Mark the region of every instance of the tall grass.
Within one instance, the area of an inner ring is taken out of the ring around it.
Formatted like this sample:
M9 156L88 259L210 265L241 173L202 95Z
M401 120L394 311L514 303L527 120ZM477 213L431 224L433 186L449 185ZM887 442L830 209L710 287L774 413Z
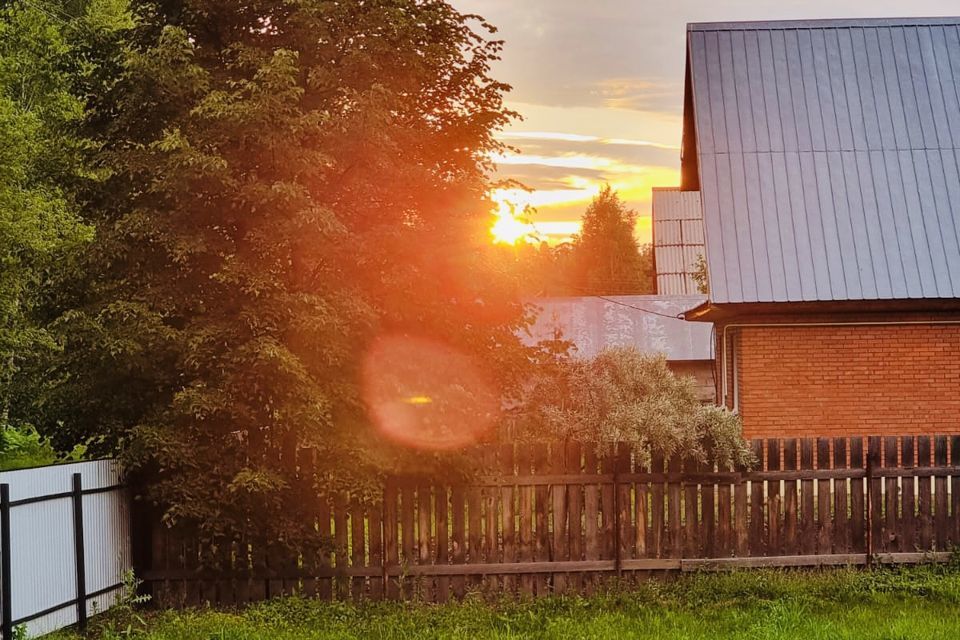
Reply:
M132 624L125 615L104 617L90 636L106 640L128 637L144 640L249 640L256 639L297 640L367 639L386 640L466 639L491 640L579 638L603 640L706 638L710 640L733 638L776 639L960 639L960 568L954 565L868 571L846 570L815 572L762 571L724 574L701 574L619 588L614 585L591 597L556 597L524 602L485 602L475 598L449 605L374 603L358 606L293 598L279 599L230 613L208 610L155 612Z

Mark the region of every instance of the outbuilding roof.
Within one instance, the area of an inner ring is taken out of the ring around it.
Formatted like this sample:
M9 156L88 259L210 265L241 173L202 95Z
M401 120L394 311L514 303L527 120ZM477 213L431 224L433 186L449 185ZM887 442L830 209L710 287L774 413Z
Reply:
M960 18L935 18L690 24L688 28L688 70L684 156L684 172L695 171L703 203L711 303L960 298Z
M706 296L627 295L623 296L552 297L529 300L541 310L534 324L521 337L526 344L532 345L544 340L554 339L558 334L574 344L576 357L592 358L607 347L632 346L646 354L663 354L668 361L699 361L713 359L712 324L686 321L679 318L685 312L704 303Z

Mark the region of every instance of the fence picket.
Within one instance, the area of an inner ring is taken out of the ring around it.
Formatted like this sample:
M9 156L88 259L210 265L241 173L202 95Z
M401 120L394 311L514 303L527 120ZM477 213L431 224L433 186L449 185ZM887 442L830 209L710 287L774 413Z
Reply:
M653 480L650 487L651 501L651 524L650 541L651 557L658 558L666 557L665 550L665 498L663 481ZM665 470L663 454L655 450L651 455L650 471L654 474L662 474Z
M915 551L916 545L916 485L915 478L911 476L901 477L901 512L900 531L902 543L901 548L905 551ZM906 436L901 439L901 458L900 467L904 469L912 469L915 465L914 437Z
M847 553L850 549L850 535L848 501L848 479L834 479L834 527L833 531L834 535L833 546L834 553ZM833 469L845 469L849 468L847 456L847 439L841 437L833 439Z
M866 480L862 478L853 478L850 482L850 510L851 516L850 525L852 540L851 551L862 553L867 552L866 536L867 510L866 493ZM850 468L861 470L866 469L864 455L863 437L851 437L850 442Z
M783 539L783 554L788 555L795 555L799 552L798 530L798 516L797 509L798 501L796 480L785 480L784 485L784 494L783 498L784 510ZM788 439L783 441L783 466L785 471L794 471L798 468L797 449L797 439Z
M510 481L514 474L514 445L506 444L500 447L500 472L507 482L500 489L500 500L503 556L503 563L515 563L518 559L514 502L514 488ZM503 589L506 593L513 593L516 587L515 577L511 575L504 575L502 579Z
M934 495L935 501L934 510L934 546L939 551L948 551L949 533L950 526L948 508L949 500L947 475L937 475L934 480ZM948 463L948 442L946 436L940 435L934 437L934 466L939 467L946 467Z
M568 526L569 560L574 561L584 560L583 530L584 526L583 517L583 487L579 485L572 485L567 488L568 504ZM580 443L569 441L566 445L566 454L565 467L566 473L576 476L582 474L582 447ZM583 583L583 576L580 572L568 575L567 580L570 589L579 592Z
M782 551L781 500L779 481L767 481L767 526L768 532L767 555L780 555ZM779 471L781 467L781 448L779 439L768 439L767 444L767 471Z
M668 554L664 557L679 558L683 556L683 550L681 544L682 538L681 505L681 483L677 481L667 482L667 536ZM667 471L673 474L679 474L682 469L682 463L679 455L673 455L667 463Z
M766 500L765 493L765 481L750 480L750 500L751 504L749 524L750 537L749 550L750 555L759 556L766 555L766 546L765 513L764 508ZM753 454L757 462L759 469L766 471L764 457L763 440L754 440L751 445Z
M538 561L549 561L550 535L548 528L548 521L550 513L549 490L548 485L538 485L535 490L535 518L534 559ZM550 467L548 463L549 453L547 445L543 443L539 443L533 446L533 473L538 474L550 473ZM546 573L539 573L535 576L534 585L536 595L545 595L549 592L550 576Z
M683 557L697 557L699 553L698 544L700 531L698 495L698 486L696 482L685 481L683 485L683 540L682 549ZM684 474L695 474L699 472L701 467L697 462L688 459L684 461Z
M899 487L898 478L888 477L884 484L884 517L883 521L884 537L882 550L893 552L902 550L902 538L898 537L899 525ZM896 468L898 464L898 439L894 436L886 436L884 440L884 450L883 465L885 469Z
M960 473L955 469L952 474L951 479L951 514L953 525L951 542L953 547L960 547ZM950 462L955 467L960 466L960 435L951 436L951 449Z
M882 448L882 439L877 436L868 437L867 466L868 474L873 474L868 480L869 507L868 514L868 521L870 529L869 538L870 542L869 547L871 553L876 553L883 549L883 510L882 479L874 474L881 468Z
M918 522L919 533L918 538L920 551L930 551L933 545L933 524L932 501L932 484L929 476L921 476L918 480L918 505L919 509ZM932 465L930 436L918 436L916 440L918 458L917 467L928 467Z
M800 534L800 550L802 554L816 554L817 542L817 534L815 514L815 491L813 479L805 475L800 482L800 507L801 511ZM814 458L814 441L810 438L803 438L800 443L800 468L804 471L811 471L815 469Z

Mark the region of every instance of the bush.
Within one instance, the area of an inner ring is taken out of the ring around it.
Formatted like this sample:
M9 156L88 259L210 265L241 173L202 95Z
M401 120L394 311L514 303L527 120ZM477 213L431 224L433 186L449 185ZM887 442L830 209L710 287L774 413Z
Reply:
M69 453L61 456L53 447L49 439L41 437L34 427L27 425L16 427L10 426L0 427L0 471L10 470L55 464L61 462L81 460L87 448L82 445L78 445Z
M542 373L529 388L519 412L520 433L533 437L598 443L608 451L620 443L625 444L646 463L652 451L667 456L678 454L698 461L749 466L754 461L744 438L739 417L724 408L700 404L692 379L674 376L662 356L647 356L632 347L607 349L591 360L562 361Z

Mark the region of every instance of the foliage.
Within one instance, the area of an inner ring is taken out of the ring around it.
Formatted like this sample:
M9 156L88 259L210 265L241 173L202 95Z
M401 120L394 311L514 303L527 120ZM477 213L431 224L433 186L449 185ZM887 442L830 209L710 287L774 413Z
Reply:
M700 461L714 461L724 465L749 465L752 460L738 416L720 407L701 404L697 398L693 380L673 375L662 356L647 356L632 347L607 349L591 360L558 361L554 367L546 369L529 389L524 403L520 409L522 430L531 437L601 443L606 449L623 442L645 461L653 450L668 456L678 453Z
M627 210L614 191L608 187L591 204L584 216L584 230L571 241L552 246L545 242L534 244L520 241L513 245L500 245L495 248L494 259L512 278L512 284L520 294L529 297L561 296L612 295L620 294L639 295L656 293L656 279L653 248L651 244L638 245L634 235L636 213Z
M50 465L65 462L71 462L82 460L85 456L87 449L86 445L77 445L68 453L64 455L57 452L48 438L44 438L31 425L22 425L17 427L0 427L0 471L4 471L24 468Z
M96 226L97 242L82 258L74 278L61 281L48 307L65 349L36 365L59 383L31 408L33 420L61 446L95 435L105 435L104 449L118 449L127 466L149 482L146 497L161 507L167 520L199 523L209 538L255 525L265 534L293 544L317 535L300 508L331 488L373 493L379 474L403 463L425 468L443 460L386 443L369 420L361 379L363 355L381 335L427 336L472 360L500 394L515 388L537 354L514 335L531 314L489 269L488 157L502 146L492 135L514 115L501 102L506 87L487 73L501 48L488 25L438 0L372 0L364 3L317 0L158 0L134 2L120 38L104 39L88 52L97 71L86 75L82 92L90 97L84 132L96 144L95 165L105 179L76 189L86 219ZM296 457L297 449L310 449L316 455Z
M614 190L608 185L594 199L584 215L582 231L577 238L573 250L573 269L572 280L583 295L603 295L655 293L655 274L653 269L652 250L648 245L642 252L639 247L635 235L636 212L627 209Z
M694 271L692 276L697 285L699 293L704 294L709 294L709 284L707 268L707 264L703 254L698 254L694 266Z
M270 638L278 640L474 638L478 639L573 638L692 638L875 639L905 638L946 640L960 634L960 621L954 613L960 601L960 573L948 567L923 566L910 568L869 570L841 569L819 572L761 570L749 572L686 575L674 580L609 585L590 597L548 597L529 602L484 602L478 598L437 606L391 603L343 604L295 598L278 599L237 612L196 611L155 613L147 618L147 629L134 631L129 637L145 640L205 640L209 638ZM112 640L120 637L108 623L90 634L93 639ZM52 636L56 640L75 637L66 632Z
M81 73L74 63L75 44L64 26L53 17L57 3L39 1L31 3L5 3L0 12L0 251L0 423L16 419L10 414L23 385L17 376L26 361L38 353L57 349L58 344L38 315L45 283L63 267L64 257L91 238L91 228L81 223L67 187L88 175L82 156L87 144L77 132L83 116L84 101L73 94L73 78Z

